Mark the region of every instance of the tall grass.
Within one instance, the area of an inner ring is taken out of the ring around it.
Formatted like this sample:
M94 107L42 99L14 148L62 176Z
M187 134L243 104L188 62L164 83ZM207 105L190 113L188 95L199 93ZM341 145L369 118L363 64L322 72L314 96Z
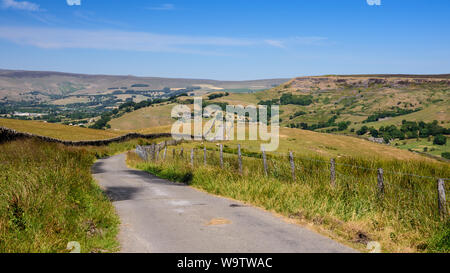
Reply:
M436 182L434 178L426 178L401 174L413 172L422 176L439 177L450 177L448 165L427 161L371 160L360 158L338 158L336 167L337 184L334 189L330 184L330 175L328 159L316 156L295 158L296 180L292 180L288 156L268 155L269 174L265 177L262 161L259 154L249 153L243 158L244 171L241 176L238 171L237 156L230 150L224 156L224 169L220 168L218 151L208 150L208 165L203 166L203 151L196 152L194 167L189 166L189 152L185 152L184 158L180 158L178 150L176 158L172 157L170 148L165 162L144 162L131 152L129 156L129 164L167 179L188 183L193 186L211 193L241 200L307 223L312 223L319 229L325 229L327 233L358 248L364 248L368 241L380 241L385 252L415 252L419 251L438 252L450 252L450 221L441 221L438 212ZM377 175L376 168L384 168L386 188L383 196L377 192Z
M34 140L7 142L0 145L0 161L1 165L0 180L0 252L65 252L68 241L78 241L81 245L83 252L114 251L118 246L115 238L118 230L118 219L111 204L91 178L90 168L95 159L94 154L84 149L70 148L55 144L49 144Z
M148 144L145 140L135 140L122 143L115 143L102 147L67 147L57 144L28 139L0 144L0 252L20 253L25 252L67 252L66 247L69 241L76 241L80 243L82 252L111 252L117 250L119 245L116 239L119 221L110 202L93 179L91 175L91 167L96 159L102 157L133 149L136 144Z

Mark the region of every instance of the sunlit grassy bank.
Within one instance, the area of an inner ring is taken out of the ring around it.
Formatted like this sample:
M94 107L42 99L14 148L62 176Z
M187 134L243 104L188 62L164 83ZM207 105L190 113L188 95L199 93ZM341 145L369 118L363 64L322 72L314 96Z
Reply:
M115 213L112 205L91 176L91 166L97 158L133 149L136 144L148 144L145 140L137 140L112 144L102 147L68 147L58 144L51 144L36 140L21 140L0 144L0 252L67 252L66 247L69 241L76 241L80 243L82 252L112 252L118 250L119 246L116 238L119 220Z
M336 168L336 188L332 187L330 182L329 159L318 156L297 156L295 162L296 181L292 179L288 157L268 156L268 176L265 176L262 161L259 155L247 152L243 158L243 175L239 174L238 162L235 149L226 149L223 169L221 168L217 149L209 149L207 153L207 166L203 162L203 151L199 150L202 146L197 143L194 167L190 166L190 149L184 149L184 158L180 158L180 146L174 159L171 148L165 161L151 162L144 162L133 153L129 153L128 160L129 165L171 180L187 183L195 187L211 193L244 201L288 217L295 221L306 224L332 237L347 243L361 250L371 241L381 242L383 252L450 252L450 222L440 220L437 205L436 177L450 177L450 170L447 164L421 160L413 161L385 159L370 160L362 158L348 157L338 158ZM383 168L385 172L385 193L381 196L377 189L377 168ZM432 178L404 175L411 172Z
M114 131L98 130L58 124L46 123L38 121L28 121L9 119L0 119L0 126L15 130L21 132L28 133L54 138L61 140L75 141L90 140L96 140L109 139L117 137L125 134L125 132Z

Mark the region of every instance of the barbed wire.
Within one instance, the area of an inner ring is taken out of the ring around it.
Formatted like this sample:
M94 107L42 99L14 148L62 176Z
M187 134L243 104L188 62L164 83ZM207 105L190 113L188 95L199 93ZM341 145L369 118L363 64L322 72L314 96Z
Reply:
M435 179L433 180L441 179L445 181L450 181L450 178L444 178L432 176L428 176L402 172L396 171L386 170L382 169L384 174L392 174L402 176L407 176L425 179ZM335 162L335 166L342 166L354 168L363 170L372 171L378 171L379 168L372 168L361 166L344 163L339 162ZM299 161L307 160L313 162L317 162L321 163L330 164L330 161L327 161L315 158L304 156L294 158L294 162ZM268 161L273 160L270 156L274 154L289 158L289 154L277 152L271 152L267 153ZM200 149L192 148L188 149L179 149L173 148L169 150L174 150L179 153L182 150L187 154L186 158L190 157L190 150L194 149L195 151ZM262 156L250 156L242 153L241 157L253 158L257 160L262 160ZM215 149L207 149L207 152L219 152L219 148ZM237 153L232 153L223 151L224 155L237 155ZM145 147L142 152L146 152ZM342 172L341 175L346 176Z

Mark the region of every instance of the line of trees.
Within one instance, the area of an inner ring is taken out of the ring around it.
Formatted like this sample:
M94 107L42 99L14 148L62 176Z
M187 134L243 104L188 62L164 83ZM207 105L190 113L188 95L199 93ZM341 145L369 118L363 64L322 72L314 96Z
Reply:
M426 138L431 136L435 136L434 140L435 144L440 145L446 145L446 135L450 134L450 129L438 125L438 121L434 121L429 123L403 120L401 125L399 129L396 125L382 126L378 130L372 127L362 126L356 133L359 135L364 135L368 133L373 137L378 138L383 138L386 143L389 143L391 140L396 139L405 140L403 139Z
M291 93L287 93L282 95L279 99L275 99L263 101L261 101L257 104L261 105L265 105L270 106L274 104L287 105L291 104L293 105L308 106L312 104L313 102L313 97L310 95L294 95Z
M288 126L291 128L299 128L305 130L316 131L314 130L330 127L336 127L327 130L328 133L332 132L343 131L347 129L351 123L350 121L344 121L336 123L337 118L338 120L338 115L334 115L334 116L329 119L329 120L325 122L321 122L314 124L309 125L308 123L292 123Z
M229 93L227 92L225 93L220 93L212 94L208 96L208 99L211 100L218 98L225 97L225 96L229 96Z
M391 117L395 117L412 113L422 110L422 108L414 109L406 109L398 108L398 107L393 111L383 111L370 116L365 120L364 119L363 123L375 122L378 121L383 118Z
M293 95L290 93L286 94L283 94L280 99L280 104L282 105L286 105L291 104L296 105L307 106L312 104L313 102L313 97L310 95Z

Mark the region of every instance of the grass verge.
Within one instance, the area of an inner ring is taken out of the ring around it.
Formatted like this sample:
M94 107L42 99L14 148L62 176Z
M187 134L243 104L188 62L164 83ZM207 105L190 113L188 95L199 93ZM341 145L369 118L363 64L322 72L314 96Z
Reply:
M48 143L37 140L28 139L14 141L0 144L0 253L42 253L67 252L66 247L69 241L76 241L80 243L82 252L115 252L119 246L116 236L118 232L119 220L111 203L91 176L91 167L97 158L115 154L134 148L136 144L148 144L145 140L138 139L121 143L115 143L102 147L67 147L60 144Z
M186 158L173 157L169 148L169 158L164 162L144 162L131 151L128 155L128 165L173 181L183 182L210 193L243 201L283 215L299 223L307 224L314 229L363 251L369 241L379 241L384 252L450 252L450 222L440 220L437 208L435 181L412 176L399 175L400 172L413 172L426 176L450 177L448 165L422 161L405 161L383 160L369 161L364 159L342 158L337 167L337 188L331 188L327 161L320 157L313 159L297 158L295 162L297 175L296 181L292 181L288 160L281 157L269 157L269 176L264 175L260 158L244 157L244 174L239 176L236 155L225 154L225 168L221 170L217 152L208 151L208 165L203 165L203 153L196 153L194 167L191 167ZM385 171L386 191L382 197L377 192L377 172L371 173L364 169L350 167L344 164L363 166L367 168L383 167Z

